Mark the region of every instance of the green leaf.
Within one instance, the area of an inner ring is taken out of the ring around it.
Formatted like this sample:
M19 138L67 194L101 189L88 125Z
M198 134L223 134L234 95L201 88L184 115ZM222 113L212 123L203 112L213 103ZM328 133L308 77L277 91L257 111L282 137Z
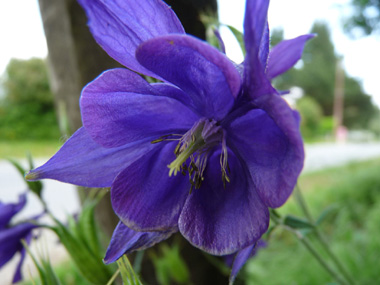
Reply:
M230 30L233 34L238 42L242 51L244 58L246 54L246 51L245 46L243 33L238 30L232 26L228 25L226 25Z
M322 212L319 217L318 217L316 221L316 225L319 226L321 224L328 218L336 213L338 209L336 205L332 205L323 210Z
M110 270L102 261L99 252L94 252L88 242L84 235L81 231L81 227L77 225L81 222L76 223L74 219L70 217L69 222L69 226L67 227L57 220L55 218L56 226L52 228L58 236L73 260L78 269L87 280L93 284L107 284L108 280L113 276Z
M84 203L81 214L79 218L78 225L78 231L80 235L83 240L88 246L91 251L96 254L102 259L104 253L102 250L95 221L95 207L97 202L93 201Z
M159 248L161 253L158 257L154 252L150 252L150 256L155 268L156 275L159 283L164 285L176 283L177 284L188 284L190 276L187 266L180 254L180 247L177 240L170 247L165 243L160 244Z
M30 249L27 244L23 239L22 241L21 241L27 252L32 259L32 260L38 271L41 282L42 285L59 285L61 284L53 269L51 265L50 260L46 259L41 259L41 265L38 261L35 256L31 253Z
M41 198L41 195L43 187L42 183L39 181L26 181L24 178L26 171L18 162L12 159L8 159L8 160L18 171L22 177L22 179L26 182L28 189L29 189L33 192L40 198ZM31 163L30 161L29 163Z
M126 255L123 255L118 261L117 259L117 264L119 267L122 279L124 285L142 285L142 284L130 263Z
M288 215L285 218L283 224L295 229L311 229L315 227L314 225L310 223L306 220L296 217Z

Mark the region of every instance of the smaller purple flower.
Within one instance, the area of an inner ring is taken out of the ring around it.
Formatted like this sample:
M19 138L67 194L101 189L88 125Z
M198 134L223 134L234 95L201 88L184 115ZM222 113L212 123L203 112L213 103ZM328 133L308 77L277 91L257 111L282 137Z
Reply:
M235 254L226 256L224 257L226 262L231 268L231 272L229 280L232 285L237 275L246 262L251 258L255 256L260 249L264 248L268 245L267 244L264 240L260 239L260 240L256 242L256 243L245 248L239 251Z
M0 268L6 264L16 253L20 252L21 256L14 275L13 279L13 283L16 283L22 280L21 267L25 257L26 251L21 241L22 240L29 244L31 240L32 236L32 230L38 226L35 224L29 222L25 222L14 225L10 224L12 217L22 210L26 203L26 193L20 195L18 203L9 203L7 204L0 202Z

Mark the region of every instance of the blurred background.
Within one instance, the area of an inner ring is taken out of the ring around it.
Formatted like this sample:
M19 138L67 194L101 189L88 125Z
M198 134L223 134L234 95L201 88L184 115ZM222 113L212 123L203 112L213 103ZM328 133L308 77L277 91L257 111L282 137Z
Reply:
M379 86L380 46L380 0L307 0L272 0L268 11L272 46L285 39L308 33L318 34L306 46L303 57L295 67L274 81L277 89L291 91L285 97L291 106L299 111L302 117L301 129L306 145L306 163L299 184L316 218L323 214L323 227L333 248L343 260L349 270L361 284L375 284L380 281L378 266L380 259L380 179L380 90ZM37 166L46 161L81 124L78 103L81 88L105 69L117 66L92 40L87 30L83 13L73 0L1 0L0 5L0 144L0 201L16 201L19 194L26 189L24 182L7 158L16 159L26 167L25 153L29 150ZM268 246L246 265L239 282L250 284L323 284L331 281L328 276L301 246L288 233L277 231L272 234ZM194 1L168 1L183 22L186 31L201 38L213 37L210 24L216 24L218 14L221 34L226 46L226 55L239 64L243 59L243 54L228 25L242 31L245 0L240 0ZM80 200L74 186L45 180L45 197L56 216L64 221L66 216L80 211ZM50 243L49 250L58 269L72 268L53 236L45 239ZM20 219L42 211L31 194L28 204ZM17 260L15 256L15 261L0 270L0 280L10 280ZM279 212L298 214L294 201L290 200ZM80 284L80 275L72 273L71 284ZM185 273L176 284L189 284ZM160 280L159 284L170 284L172 276ZM104 230L110 234L113 226L111 222ZM24 268L32 268L31 261ZM104 211L109 205L102 205ZM61 270L64 276L68 270Z

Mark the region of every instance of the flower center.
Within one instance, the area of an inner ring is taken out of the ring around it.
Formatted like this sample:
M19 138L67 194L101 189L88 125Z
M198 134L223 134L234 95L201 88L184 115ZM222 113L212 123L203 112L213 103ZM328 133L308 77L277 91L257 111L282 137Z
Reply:
M213 148L221 143L222 149L220 157L220 162L224 187L225 187L226 182L231 182L226 172L229 171L227 158L228 154L225 138L225 131L219 126L215 120L205 119L201 119L195 123L191 129L183 135L173 134L164 136L152 142L153 143L172 140L180 140L174 151L177 158L168 165L169 171L169 176L176 175L179 171L184 175L188 172L191 185L190 193L193 188L199 189L204 179L204 173L207 163L208 156ZM182 136L179 138L173 138L177 136Z

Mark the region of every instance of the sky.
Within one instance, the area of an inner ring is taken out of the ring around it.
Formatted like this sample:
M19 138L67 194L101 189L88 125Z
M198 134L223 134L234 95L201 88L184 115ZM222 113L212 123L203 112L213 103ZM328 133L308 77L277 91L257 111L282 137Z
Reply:
M378 88L380 59L380 39L373 36L354 40L349 39L342 31L341 24L342 19L350 11L346 5L350 0L271 0L268 17L270 28L283 27L285 38L289 39L309 32L314 21L318 19L327 21L331 28L333 41L338 54L344 57L344 65L348 73L362 81L364 90L372 96L374 102L380 107L380 88ZM6 66L11 58L27 59L33 57L47 57L47 48L38 6L38 0L0 0L0 75L4 72ZM221 22L237 27L241 31L244 15L245 0L219 0L219 17ZM222 35L226 43L228 55L237 62L241 61L242 57L237 46L230 38L227 31L222 31Z

